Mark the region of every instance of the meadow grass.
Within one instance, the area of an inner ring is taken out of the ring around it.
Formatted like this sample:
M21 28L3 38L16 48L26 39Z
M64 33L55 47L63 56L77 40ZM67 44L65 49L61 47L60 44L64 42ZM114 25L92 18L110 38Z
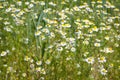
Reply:
M120 5L120 0L20 0L1 0L0 3L0 80L120 80L120 46Z

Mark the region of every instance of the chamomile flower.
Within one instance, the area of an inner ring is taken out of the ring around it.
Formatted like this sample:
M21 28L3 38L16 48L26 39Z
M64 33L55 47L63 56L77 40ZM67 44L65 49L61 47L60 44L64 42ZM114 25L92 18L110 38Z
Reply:
M25 77L28 75L26 73L22 73L22 76Z
M94 57L89 57L86 59L84 60L89 64L93 64L94 62Z
M35 36L40 36L41 32L42 31L36 31L35 34Z
M41 67L37 67L36 70L38 72L40 72L42 70Z
M2 51L0 55L2 56L6 56L7 54L7 52L6 51Z
M42 65L42 61L37 61L36 64L38 65Z
M98 62L102 63L106 62L106 60L104 56L98 58Z
M46 63L48 65L52 62L50 60L46 60L45 64Z
M100 72L102 75L106 75L108 71L106 69L102 68L100 71Z
M96 47L100 47L100 43L94 43L95 48Z

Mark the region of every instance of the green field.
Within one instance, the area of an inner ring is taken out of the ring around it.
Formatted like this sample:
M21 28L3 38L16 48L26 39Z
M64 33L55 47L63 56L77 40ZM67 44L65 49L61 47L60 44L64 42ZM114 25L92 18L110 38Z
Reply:
M0 80L120 80L120 0L0 0Z

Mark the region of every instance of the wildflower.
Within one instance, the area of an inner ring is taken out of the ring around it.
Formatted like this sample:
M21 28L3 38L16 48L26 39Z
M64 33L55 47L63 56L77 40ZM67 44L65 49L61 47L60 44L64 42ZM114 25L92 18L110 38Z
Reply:
M89 53L90 52L85 52L84 54L85 58Z
M41 72L42 74L46 74L45 69L42 69Z
M93 64L94 62L94 58L92 57L88 57L90 58L85 59L86 62L90 64Z
M34 69L35 65L34 64L30 64L30 68L33 69Z
M80 64L75 65L77 66L78 69L80 66Z
M107 71L106 69L102 68L100 71L100 72L102 75L106 75Z
M7 54L7 52L6 51L2 51L2 53L0 55L2 56L6 56Z
M104 52L107 53L111 53L115 51L110 47L108 48L104 48Z
M20 6L23 4L21 3L23 2L19 1L16 3Z
M7 73L14 71L13 70L13 68L12 67L8 67L7 69Z
M37 29L38 30L42 28L42 26L38 26Z
M32 8L34 6L31 2L31 4L29 4L28 8Z
M44 1L40 1L40 5L44 6L45 4L45 2Z
M63 48L62 47L58 47L57 50L59 51L63 51Z
M76 50L73 46L71 49L72 52L75 52Z
M72 26L69 24L64 24L63 23L62 27L68 28Z
M106 62L106 61L105 57L99 57L98 60L98 62L102 63Z
M50 38L54 38L55 36L55 35L52 31L50 34Z
M56 6L56 4L52 2L49 2L49 5Z
M0 9L4 7L0 5Z
M50 60L47 60L45 63L49 65L51 62Z
M41 67L37 67L36 70L38 72L42 71L41 70Z
M105 39L108 40L109 40L109 36L105 36Z
M94 46L99 47L100 47L100 43L94 43Z
M95 26L91 29L94 31L98 32L99 29Z
M108 66L112 68L114 65L113 63L112 63Z
M114 44L115 47L119 47L119 44L117 43Z
M77 75L80 75L82 73L79 71L78 70Z
M37 61L36 64L38 65L42 65L42 61Z
M22 76L25 77L28 75L26 73L22 73Z
M71 60L71 57L67 57L66 59L67 61Z
M35 32L35 36L40 36L41 32L40 31L36 31L38 32Z
M76 11L80 11L79 7L76 6L72 8L75 10Z
M66 42L61 42L61 46L66 46Z
M90 43L86 40L82 42L84 43L82 44L88 45Z
M29 2L25 2L25 5L29 5Z
M31 59L27 56L25 56L24 60L27 61L29 61Z
M40 80L45 80L45 78L43 77L41 77Z

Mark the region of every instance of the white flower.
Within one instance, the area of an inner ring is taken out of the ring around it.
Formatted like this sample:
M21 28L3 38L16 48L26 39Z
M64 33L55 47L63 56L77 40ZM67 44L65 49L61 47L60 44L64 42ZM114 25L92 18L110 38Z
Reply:
M105 57L99 57L98 60L98 62L102 63L106 62L106 61Z
M22 76L25 77L28 75L26 73L22 73Z
M109 40L109 36L105 36L105 39L108 40Z
M31 4L27 7L30 8L31 8L35 5Z
M37 61L36 64L38 65L42 65L42 61Z
M77 75L80 75L81 73L82 72L78 71Z
M100 47L100 43L94 43L94 46L99 47Z
M7 73L8 73L13 71L13 67L8 67L7 69Z
M103 52L104 51L106 53L111 53L115 51L111 48L104 48Z
M38 30L42 28L42 26L38 26L37 29Z
M41 70L41 67L37 67L36 70L38 72L42 71Z
M102 75L106 75L107 71L106 69L102 68L100 71L100 72Z
M24 60L27 61L29 61L31 59L27 56L25 56Z
M0 55L2 56L6 56L7 54L7 52L6 51L2 51L2 53Z
M42 69L41 72L42 74L46 74L45 69Z
M73 46L71 49L72 52L75 52L76 50Z
M40 31L36 31L38 32L35 32L35 36L40 36L41 32Z
M71 60L71 57L67 57L66 59L67 61Z
M29 5L29 2L25 2L26 5Z
M86 39L84 42L83 40L83 44L88 45L89 43L88 39L87 41Z
M92 57L88 57L90 58L85 59L86 62L90 64L93 64L94 62L94 58Z
M41 6L45 5L45 2L44 1L40 1L40 5L43 5Z
M47 60L45 63L49 65L51 62L50 60Z
M59 51L63 51L63 48L62 47L58 47L57 50Z
M80 64L76 64L77 68L81 67L80 66Z
M96 27L92 28L92 30L98 32L99 29L95 26Z

